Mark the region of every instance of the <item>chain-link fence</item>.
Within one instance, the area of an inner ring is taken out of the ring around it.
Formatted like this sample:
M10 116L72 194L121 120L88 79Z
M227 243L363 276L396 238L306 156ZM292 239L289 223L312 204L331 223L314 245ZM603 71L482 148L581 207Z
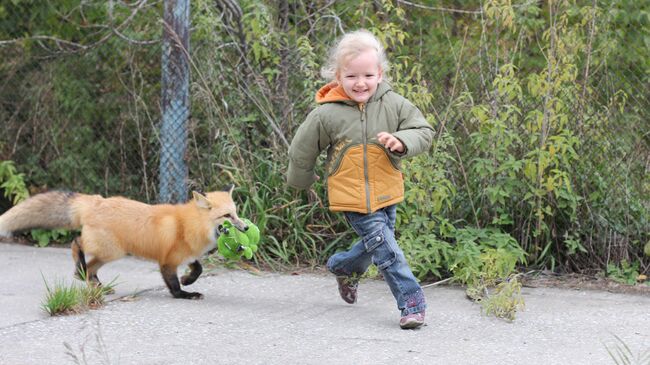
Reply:
M190 74L189 69L189 17L190 7L189 0L165 1L163 29L162 74L162 100L161 107L162 111L160 165L160 201L176 203L187 201L187 183L188 173L185 158L188 137L187 126L190 112L189 97Z
M189 0L149 4L146 0L109 9L108 14L94 3L76 4L69 8L46 4L35 6L39 15L34 15L30 4L16 3L2 8L17 21L3 27L2 58L0 65L0 118L3 132L0 141L0 160L13 160L24 175L32 193L54 188L112 195L124 195L148 201L181 202L186 200L188 173L186 163L189 109ZM66 10L73 14L69 20L78 27L72 30L65 24L49 27L51 34L39 35L39 22L61 20ZM143 32L132 35L120 33L121 26L130 26ZM119 17L118 11L129 11L120 24L107 24ZM95 24L89 24L87 29L78 25L94 16ZM67 33L71 41L59 36L59 32ZM130 18L140 18L137 26ZM103 27L109 31L98 32ZM23 37L25 31L33 32Z

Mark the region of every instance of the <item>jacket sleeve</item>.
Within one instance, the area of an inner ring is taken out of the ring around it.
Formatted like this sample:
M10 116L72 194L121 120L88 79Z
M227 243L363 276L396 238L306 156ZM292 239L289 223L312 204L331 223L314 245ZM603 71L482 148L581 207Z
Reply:
M289 148L289 161L287 175L287 184L298 189L306 189L310 187L315 180L315 176L314 169L316 161L322 150L326 148L330 143L330 139L324 127L316 109L309 114L304 122L299 127L293 139Z
M405 145L405 150L402 154L393 154L401 158L410 157L428 151L432 143L434 136L434 131L432 127L427 121L419 109L405 98L404 98L398 111L399 119L398 130L392 134L401 141Z

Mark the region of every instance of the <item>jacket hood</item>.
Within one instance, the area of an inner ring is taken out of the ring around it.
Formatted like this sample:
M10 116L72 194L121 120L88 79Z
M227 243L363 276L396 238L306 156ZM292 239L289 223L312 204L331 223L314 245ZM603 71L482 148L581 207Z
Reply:
M345 92L342 86L337 83L336 81L332 81L319 89L316 94L315 98L317 103L321 104L324 103L342 101L353 101Z
M341 85L339 85L337 81L332 81L319 89L315 97L317 103L321 104L335 102L343 102L356 104L346 93ZM371 102L380 98L387 92L391 90L391 87L385 81L378 84L375 94L367 102Z

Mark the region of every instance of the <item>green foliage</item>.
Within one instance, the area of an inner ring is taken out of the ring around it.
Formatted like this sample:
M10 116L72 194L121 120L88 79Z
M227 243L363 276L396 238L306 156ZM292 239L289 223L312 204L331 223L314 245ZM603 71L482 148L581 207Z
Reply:
M446 147L453 142L451 137L446 134L436 141L432 155L423 155L404 161L402 167L407 178L405 182L405 203L398 207L397 224L400 244L414 273L418 278L423 279L429 276L442 277L447 273L452 250L450 244L444 240L446 235L454 228L441 213L445 207L449 207L450 202L456 191L454 184L447 177L445 171L445 165L451 160L451 156L446 152Z
M581 243L580 240L575 237L572 236L567 233L564 237L564 242L566 249L566 254L570 256L570 255L574 255L579 252L584 253L589 253Z
M17 173L14 162L9 160L7 161L0 161L0 186L4 191L5 197L11 199L14 205L28 198L30 196L24 180L25 176L23 173Z
M149 122L147 107L141 105L154 101L159 94L158 81L149 84L148 78L159 78L160 71L151 60L160 60L145 47L132 47L123 39L135 35L134 40L148 33L152 36L159 33L156 7L146 7L133 14L129 4L114 4L109 7L102 1L81 2L74 0L53 3L15 2L6 5L11 18L0 27L0 39L16 41L3 48L15 61L0 63L0 77L12 88L0 88L0 96L11 106L0 111L6 134L0 139L1 155L15 156L30 185L58 187L75 190L131 195L149 188L148 175L138 171L148 151L147 147L154 142L150 128L143 128L144 121ZM119 28L121 37L110 37L112 32L106 23ZM133 99L127 102L124 93L127 88ZM81 51L82 47L89 47L79 54L70 54L66 52ZM121 26L121 22L127 22L129 26ZM29 37L41 37L38 41Z
M493 229L484 229L466 228L455 231L454 236L456 241L455 252L452 258L449 269L460 282L471 287L479 285L491 286L495 285L497 281L505 279L514 272L516 264L526 264L525 253L513 237Z
M54 242L63 243L71 241L74 235L74 231L63 229L32 229L30 232L31 237L36 241L36 244L40 247L45 247Z
M466 293L469 298L482 304L483 311L487 314L511 321L515 319L516 312L524 307L524 301L521 295L521 286L515 273L516 264L526 264L525 253L513 238L494 229L485 230L469 228L457 231L454 235L457 241L450 267L455 279L466 285Z
M618 282L630 285L636 284L639 273L639 262L635 262L631 264L626 260L621 260L620 266L612 263L608 263L606 273L608 277Z
M2 161L0 164L0 188L4 189L5 197L11 198L14 205L28 198L29 192L25 184L24 177L24 173L17 173L15 166L13 161ZM37 243L38 247L44 247L50 244L51 241L55 241L66 242L70 240L72 236L72 232L64 229L47 230L41 229L35 229L30 232L31 236Z

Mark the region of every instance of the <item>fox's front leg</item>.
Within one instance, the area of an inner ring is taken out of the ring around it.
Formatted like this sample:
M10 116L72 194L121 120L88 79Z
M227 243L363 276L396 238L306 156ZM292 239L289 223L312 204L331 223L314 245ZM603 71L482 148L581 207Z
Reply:
M177 275L177 267L169 265L161 265L160 267L161 273L166 284L174 298L193 299L203 299L203 294L196 292L188 292L181 289L179 281Z
M189 264L190 269L190 273L186 275L184 275L181 279L181 284L185 286L187 286L193 284L198 278L201 275L202 271L202 267L198 260L195 261Z

